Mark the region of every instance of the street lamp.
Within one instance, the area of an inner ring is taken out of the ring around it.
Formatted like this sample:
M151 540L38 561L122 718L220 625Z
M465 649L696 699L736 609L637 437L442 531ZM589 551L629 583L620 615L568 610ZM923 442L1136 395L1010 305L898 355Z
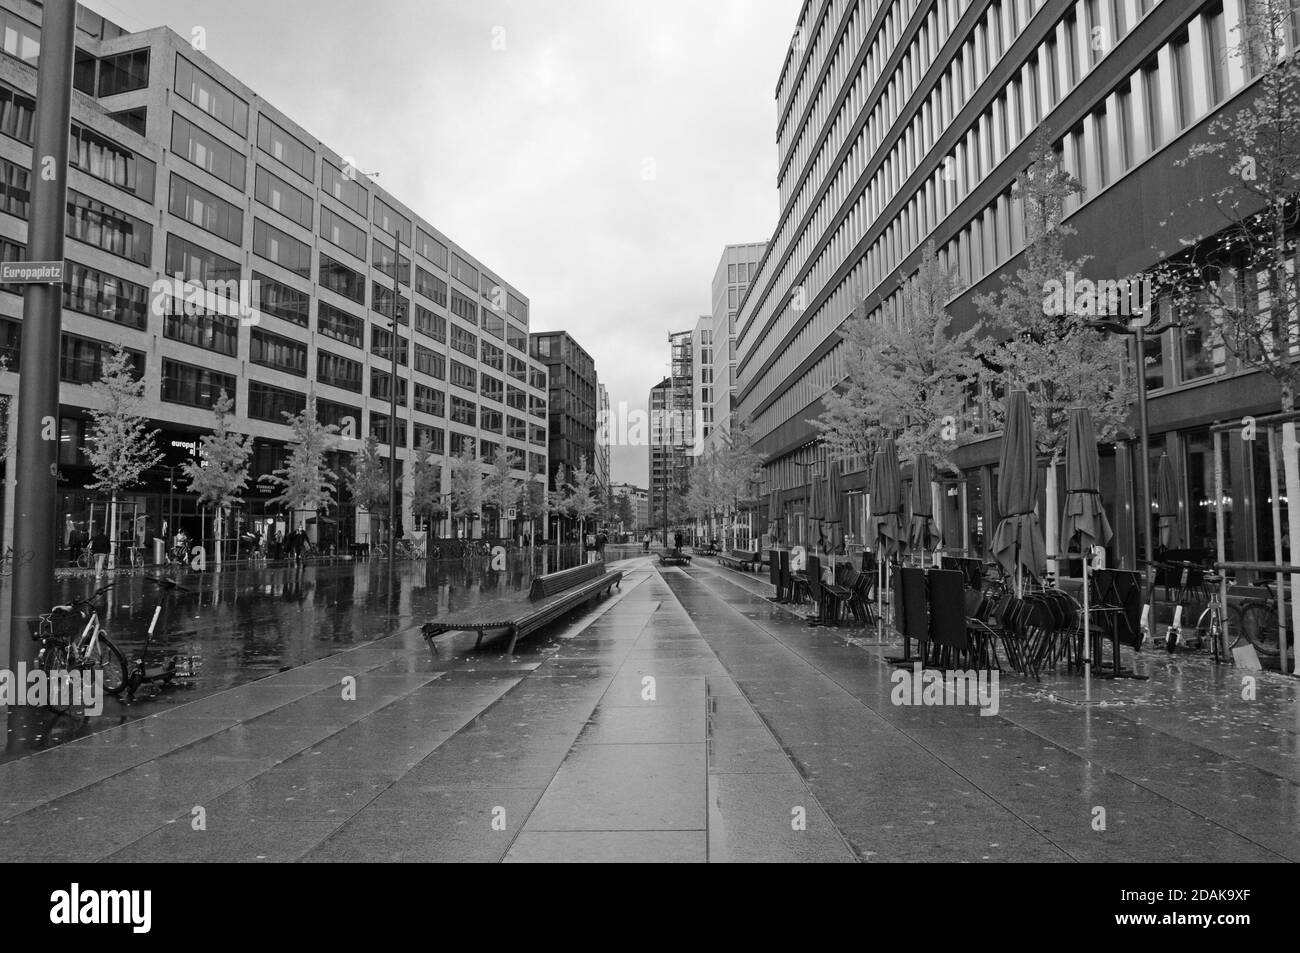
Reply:
M1135 338L1139 421L1139 433L1141 456L1141 501L1145 558L1144 581L1144 590L1149 588L1154 557L1154 546L1151 519L1149 423L1145 363L1145 346L1147 335L1158 336L1171 329L1183 326L1177 321L1172 321L1153 327L1147 327L1144 319L1133 325L1113 320L1098 319L1082 321L1083 326L1101 331L1128 336Z

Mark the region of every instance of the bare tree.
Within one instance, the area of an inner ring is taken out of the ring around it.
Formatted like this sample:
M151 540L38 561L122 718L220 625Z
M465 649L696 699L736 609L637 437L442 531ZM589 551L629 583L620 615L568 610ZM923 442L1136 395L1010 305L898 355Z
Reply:
M216 420L213 432L201 438L201 459L188 461L182 465L182 470L188 478L190 489L197 494L199 505L211 507L214 512L214 524L217 543L215 554L217 564L221 562L225 518L231 508L242 503L242 492L247 488L250 477L250 459L252 451L252 437L229 431L229 419L234 409L234 400L222 389L213 409Z

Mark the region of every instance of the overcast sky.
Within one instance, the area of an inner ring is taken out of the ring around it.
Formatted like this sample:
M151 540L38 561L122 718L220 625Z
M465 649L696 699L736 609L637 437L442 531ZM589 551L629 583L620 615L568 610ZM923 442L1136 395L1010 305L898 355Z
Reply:
M532 330L567 329L592 355L613 404L645 409L649 388L668 371L668 332L686 329L711 310L711 279L724 244L767 240L776 221L774 85L801 6L799 0L380 0L362 4L326 0L82 0L129 31L167 25L186 37L204 27L208 55L340 154L355 156L362 170L382 172L377 181L530 297ZM645 448L613 448L614 479L646 486L648 453Z

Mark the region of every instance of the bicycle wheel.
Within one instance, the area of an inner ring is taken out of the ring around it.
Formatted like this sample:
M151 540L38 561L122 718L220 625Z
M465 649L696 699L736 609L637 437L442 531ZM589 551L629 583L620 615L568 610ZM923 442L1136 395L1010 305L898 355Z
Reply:
M46 644L39 653L37 663L40 669L50 678L67 677L69 669L69 653L67 644ZM59 712L66 712L71 708L71 704L60 704L52 694L47 700L46 707ZM70 697L68 693L64 693L61 697L66 699Z
M127 667L125 657L102 629L97 640L96 648L87 652L82 663L92 668L102 670L104 674L104 690L115 696L122 692L127 683Z
M1259 654L1272 657L1279 655L1280 650L1277 614L1269 604L1255 603L1244 606L1242 611L1241 628L1242 632Z

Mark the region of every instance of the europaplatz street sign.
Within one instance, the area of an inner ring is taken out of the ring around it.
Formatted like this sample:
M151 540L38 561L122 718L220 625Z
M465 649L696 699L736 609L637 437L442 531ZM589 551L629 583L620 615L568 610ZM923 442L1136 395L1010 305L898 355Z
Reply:
M40 283L61 284L64 280L64 261L23 262L0 262L0 283Z

